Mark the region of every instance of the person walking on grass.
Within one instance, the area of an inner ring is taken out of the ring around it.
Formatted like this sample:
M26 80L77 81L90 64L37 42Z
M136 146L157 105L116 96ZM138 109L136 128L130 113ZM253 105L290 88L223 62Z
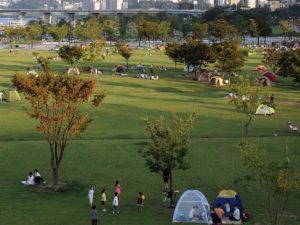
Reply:
M97 217L97 212L96 207L94 204L92 207L91 215L92 221L92 225L97 225L98 220Z
M120 195L121 191L120 181L119 183L118 179L115 184L115 193L119 193L117 194Z
M138 192L137 203L138 211L141 212L142 212L144 203L145 196L142 194L144 193Z
M101 201L102 211L105 212L106 212L106 207L105 209L106 201L106 192L105 194L106 189L104 187L101 192Z
M119 201L118 194L116 191L115 194L113 201L113 214L119 214Z
M93 206L93 202L94 192L93 186L90 186L88 193L88 197L87 195L89 202L90 206L92 207Z

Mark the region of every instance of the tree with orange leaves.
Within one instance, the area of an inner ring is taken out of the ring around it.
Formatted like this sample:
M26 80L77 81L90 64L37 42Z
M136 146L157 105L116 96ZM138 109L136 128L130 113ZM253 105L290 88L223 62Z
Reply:
M53 182L52 187L55 191L59 189L59 169L67 146L69 142L70 138L78 136L85 130L92 121L91 117L87 113L80 110L82 105L90 101L90 99L96 86L96 80L91 80L83 79L73 76L59 76L50 72L45 72L37 77L29 75L18 74L13 77L13 82L20 92L24 93L25 97L32 107L25 109L29 116L38 120L37 130L43 133L49 145L51 154L51 158L50 162L53 176ZM105 93L101 93L100 95L96 95L92 101L93 106L99 106L105 97Z

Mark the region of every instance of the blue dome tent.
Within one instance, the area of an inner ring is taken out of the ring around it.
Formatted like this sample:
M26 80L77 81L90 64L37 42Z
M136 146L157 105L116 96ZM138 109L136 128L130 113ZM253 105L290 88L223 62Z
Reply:
M197 190L186 190L181 196L177 204L173 215L173 219L172 222L181 222L196 223L209 224L210 212L210 206L206 198L203 194L203 193Z
M232 190L221 190L216 197L215 200L213 204L213 208L216 208L219 203L225 212L225 208L224 205L227 201L230 205L230 211L233 212L234 205L238 205L237 206L240 210L242 216L243 210L243 206L240 198L237 192L236 192Z

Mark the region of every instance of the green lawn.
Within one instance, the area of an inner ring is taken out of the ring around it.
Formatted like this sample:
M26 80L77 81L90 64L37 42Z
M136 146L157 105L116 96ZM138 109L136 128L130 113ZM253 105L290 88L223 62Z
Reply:
M29 225L59 225L68 224L77 225L90 224L90 211L87 198L88 187L92 184L95 188L95 203L100 206L100 190L104 185L107 189L108 205L108 212L99 214L101 224L112 225L116 224L127 225L164 225L171 224L172 211L164 205L162 192L163 186L161 177L148 171L144 166L144 161L136 151L144 147L145 139L144 125L142 119L146 117L153 119L157 118L162 114L168 116L174 113L186 114L195 110L199 113L193 129L191 151L188 158L192 169L185 171L175 171L174 186L181 192L189 188L195 188L201 190L212 204L217 191L224 188L232 188L239 192L245 207L254 216L249 225L259 221L265 225L262 212L264 205L262 201L264 194L259 187L233 183L246 173L239 151L238 146L244 135L243 123L244 115L227 102L224 97L228 92L228 87L216 88L184 78L181 64L177 71L173 71L173 63L160 51L153 51L151 56L146 55L146 51L135 51L129 62L133 66L140 62L147 66L152 63L156 66L161 65L168 67L168 71L158 72L161 79L154 81L134 78L135 69L130 70L128 77L112 76L111 68L116 64L125 62L120 56L111 55L97 66L105 69L105 74L97 77L99 84L97 91L106 90L108 95L102 106L91 111L94 121L83 135L70 143L61 167L61 180L71 183L69 190L58 193L46 193L35 187L24 187L18 182L26 177L28 171L38 167L48 182L52 180L49 164L49 152L48 147L41 134L35 130L35 121L29 118L24 111L25 101L0 104L1 127L0 132L0 175L1 179L0 200L0 224ZM300 126L300 89L293 86L291 80L279 79L278 85L263 89L268 94L275 93L276 117L256 117L250 127L250 135L264 147L270 160L285 160L284 145L288 142L291 162L299 166L299 155L300 137L289 136L285 124L289 119ZM20 51L13 55L4 50L0 54L0 90L10 86L12 75L17 72L24 72L27 67L36 65L30 51ZM120 216L113 216L111 206L115 180L120 180L122 188L120 200ZM250 55L242 74L258 77L254 70L261 60L261 53ZM296 217L294 225L300 224L299 195L293 195L289 205L292 214ZM146 195L144 213L138 213L136 207L136 194L140 191ZM66 66L63 62L53 62L54 69L61 72ZM54 55L54 53L42 52L43 55Z

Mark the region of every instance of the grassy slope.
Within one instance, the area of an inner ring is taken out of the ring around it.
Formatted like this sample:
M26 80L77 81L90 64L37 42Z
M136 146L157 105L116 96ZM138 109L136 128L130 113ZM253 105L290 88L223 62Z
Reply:
M260 188L234 184L233 181L245 173L237 146L243 135L243 114L235 110L224 98L229 89L213 87L183 79L182 67L176 72L170 69L159 74L161 79L154 81L133 78L134 70L129 72L130 77L112 77L110 71L113 65L125 61L118 56L109 56L101 65L107 73L99 78L99 91L106 88L108 96L101 108L91 111L95 121L82 136L70 144L63 162L61 178L65 180L76 181L75 189L67 192L55 194L37 192L35 188L26 188L16 182L23 179L27 171L36 167L46 176L47 180L52 180L48 162L49 157L47 146L41 135L34 130L34 122L24 112L25 101L0 105L1 128L0 133L1 150L0 167L1 184L0 199L0 224L27 224L31 225L40 224L50 225L59 224L87 224L89 220L89 210L86 197L88 186L94 184L96 191L96 199L99 206L99 189L105 185L108 190L108 208L112 197L113 185L116 178L121 181L123 192L121 196L121 216L113 217L110 212L99 216L104 224L114 224L135 225L170 224L172 211L164 207L161 193L162 185L160 176L150 173L143 165L143 161L136 152L145 143L142 117L156 118L161 114L168 115L174 112L185 114L196 109L199 113L192 135L191 153L188 157L192 167L190 171L175 171L175 187L182 191L188 188L197 188L204 192L211 203L218 190L225 188L233 188L239 192L247 209L255 215L254 220L260 220L263 204L259 201L263 194ZM270 159L284 159L283 145L288 140L293 163L298 163L294 153L300 143L300 137L287 137L286 120L292 120L300 125L299 110L299 101L300 91L289 85L289 81L281 80L277 86L264 89L268 93L275 93L275 100L278 105L276 117L256 117L249 131L265 148ZM9 86L11 77L14 72L21 72L35 63L29 51L21 51L13 55L3 51L0 55L0 89ZM153 52L151 56L146 56L144 51L137 51L129 62L134 65L140 62L146 64L163 65L170 68L174 65L160 52ZM136 213L135 198L138 191L144 192L146 196L145 211L141 214ZM252 55L244 69L245 74L256 75L252 71L259 62L261 55ZM299 199L294 199L290 204L294 214L300 216L296 206L300 204ZM55 62L55 69L62 71L65 66L62 62ZM274 132L279 137L273 137ZM54 53L42 53L48 55Z

